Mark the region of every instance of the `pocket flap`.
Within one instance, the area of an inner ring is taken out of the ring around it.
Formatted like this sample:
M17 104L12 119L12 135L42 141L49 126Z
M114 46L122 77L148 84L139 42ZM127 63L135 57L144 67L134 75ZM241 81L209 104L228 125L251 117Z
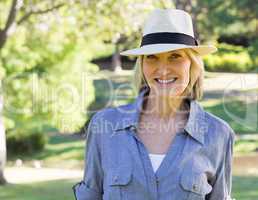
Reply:
M93 189L88 187L86 183L83 181L80 182L76 184L72 187L74 194L76 200L90 200L95 199L95 200L99 199L103 199L100 197L102 196L100 192L97 192L97 191Z
M110 186L123 185L127 185L130 181L132 177L132 172L128 169L113 169L109 171L108 178L108 183Z
M183 173L181 177L180 183L183 188L188 191L190 191L199 194L203 195L206 194L210 193L211 189L212 191L212 186L208 183L207 178L205 174L206 173L199 173L193 172L191 173Z

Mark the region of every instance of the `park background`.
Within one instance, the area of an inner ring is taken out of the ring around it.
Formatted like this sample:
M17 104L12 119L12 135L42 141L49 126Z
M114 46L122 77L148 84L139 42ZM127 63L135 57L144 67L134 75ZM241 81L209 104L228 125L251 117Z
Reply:
M204 97L200 102L206 110L226 120L237 134L234 150L234 161L232 197L238 200L258 200L258 194L258 36L257 20L258 4L251 0L159 0L46 0L0 0L0 71L1 85L0 167L0 200L65 200L74 199L72 186L81 180L82 174L85 143L85 131L90 118L97 111L106 107L119 105L131 102L137 95L131 84L135 58L119 57L119 51L139 46L142 25L148 13L155 8L176 8L183 9L191 13L194 22L195 36L201 44L215 44L218 48L218 52L204 57L205 67L205 90Z

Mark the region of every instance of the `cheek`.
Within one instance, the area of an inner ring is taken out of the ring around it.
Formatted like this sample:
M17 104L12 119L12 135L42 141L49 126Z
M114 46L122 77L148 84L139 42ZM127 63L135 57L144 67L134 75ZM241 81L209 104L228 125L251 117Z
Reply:
M190 66L189 68L185 68L183 74L183 78L184 82L187 82L188 84L190 77Z
M180 69L180 73L182 82L187 83L185 82L189 82L190 76L190 64L191 63L187 62L185 63L184 63L180 66L182 66Z
M147 69L144 67L142 69L143 76L144 76L147 81L148 79L149 73Z
M150 79L150 77L153 72L152 68L149 66L143 65L142 70L144 77L145 75L146 80Z

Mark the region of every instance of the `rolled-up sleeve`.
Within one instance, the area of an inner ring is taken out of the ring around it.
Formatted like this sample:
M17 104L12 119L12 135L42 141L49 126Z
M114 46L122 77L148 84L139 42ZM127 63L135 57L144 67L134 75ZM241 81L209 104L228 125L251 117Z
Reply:
M87 129L86 144L85 151L84 176L82 181L78 183L73 186L74 195L76 200L101 200L103 191L102 187L103 179L103 172L101 162L101 135L98 128L98 123L96 119L96 113L92 118L89 124Z
M213 188L211 193L207 196L206 200L230 200L232 199L231 195L232 185L232 174L233 154L233 148L235 141L235 134L233 130L230 130L229 138L224 149L225 153L219 168L218 169L215 180L212 184Z

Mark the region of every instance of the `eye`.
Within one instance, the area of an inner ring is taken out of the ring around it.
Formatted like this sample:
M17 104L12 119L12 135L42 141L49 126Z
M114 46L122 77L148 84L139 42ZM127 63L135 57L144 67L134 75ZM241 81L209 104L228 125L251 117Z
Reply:
M146 58L149 59L155 59L158 58L154 55L147 55Z
M174 53L172 54L171 54L169 58L172 58L173 59L182 57L180 54Z

